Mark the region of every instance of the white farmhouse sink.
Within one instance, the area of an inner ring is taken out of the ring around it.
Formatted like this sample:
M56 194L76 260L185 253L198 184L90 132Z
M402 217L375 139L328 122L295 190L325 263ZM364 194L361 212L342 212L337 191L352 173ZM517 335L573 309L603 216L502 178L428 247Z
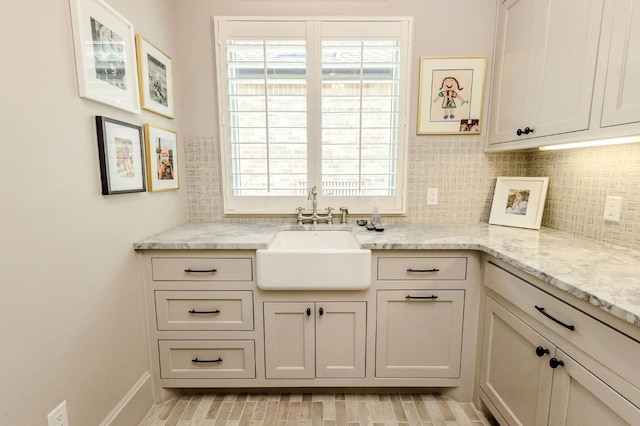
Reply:
M257 250L257 286L264 290L362 290L368 288L371 282L371 250L362 249L351 232L344 230L303 230L301 231L280 231L267 248Z

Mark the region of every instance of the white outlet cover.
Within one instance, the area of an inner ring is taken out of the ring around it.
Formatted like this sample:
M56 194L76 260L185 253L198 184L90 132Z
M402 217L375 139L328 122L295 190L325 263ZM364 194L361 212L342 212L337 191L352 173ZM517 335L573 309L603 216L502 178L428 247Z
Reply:
M66 399L58 406L47 415L48 426L69 426L68 416L66 404Z
M606 198L604 212L603 217L606 221L615 222L619 222L621 217L622 197L612 196L607 196Z
M438 189L436 188L428 188L427 191L427 205L437 205L438 201Z

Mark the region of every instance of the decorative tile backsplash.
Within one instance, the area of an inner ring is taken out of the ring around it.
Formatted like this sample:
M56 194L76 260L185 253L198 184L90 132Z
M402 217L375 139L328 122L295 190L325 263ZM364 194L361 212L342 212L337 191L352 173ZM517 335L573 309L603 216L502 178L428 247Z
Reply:
M549 185L542 226L564 231L578 236L640 249L640 144L570 150L566 151L483 153L483 142L481 138L467 135L457 136L427 136L411 138L409 148L407 217L387 217L384 222L451 223L488 222L496 176L549 176ZM222 221L284 223L290 222L294 216L261 218L252 217L234 218L223 217L219 147L217 137L187 137L184 141L186 163L186 182L188 194L190 222L217 222ZM601 217L606 195L623 196L623 214L620 223L605 222ZM426 206L427 188L439 188L438 205Z
M640 211L638 210L640 201L640 144L625 145L557 151L540 151L530 154L529 169L530 176L549 176L549 185L542 225L551 228L599 241L640 249ZM622 217L620 222L606 222L602 218L606 196L622 196Z

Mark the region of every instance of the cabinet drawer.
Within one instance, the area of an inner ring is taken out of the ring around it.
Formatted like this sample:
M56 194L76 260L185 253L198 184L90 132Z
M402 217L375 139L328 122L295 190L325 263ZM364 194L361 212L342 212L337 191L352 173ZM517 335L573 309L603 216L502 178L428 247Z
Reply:
M194 258L166 258L152 258L153 281L253 281L252 258L216 258L212 257Z
M485 283L487 287L493 290L530 316L550 329L616 373L633 383L640 383L640 371L637 367L637 361L640 357L640 344L634 340L563 301L543 291L524 280L488 262L486 270Z
M467 257L380 257L377 261L377 280L384 280L418 281L433 280L465 280L467 273Z
M227 340L205 341L201 340L185 341L159 340L158 344L160 359L160 376L164 379L216 379L255 378L255 350L253 341L235 341Z
M156 291L155 296L157 327L159 331L172 330L253 330L253 303L251 291Z

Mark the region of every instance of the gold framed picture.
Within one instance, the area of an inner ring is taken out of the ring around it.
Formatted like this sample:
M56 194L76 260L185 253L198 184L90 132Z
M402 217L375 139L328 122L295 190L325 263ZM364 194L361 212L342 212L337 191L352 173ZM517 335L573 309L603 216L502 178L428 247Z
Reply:
M177 145L177 136L175 132L150 125L145 123L144 129L146 144L147 179L150 192L160 191L175 190L179 188L178 154Z
M487 56L471 56L435 57L423 56L420 60L420 78L418 108L417 134L481 134L481 129Z
M172 62L171 58L140 35L138 34L136 38L137 57L140 86L140 93L141 105L143 109L148 110L168 118L174 118L173 74L172 69Z

